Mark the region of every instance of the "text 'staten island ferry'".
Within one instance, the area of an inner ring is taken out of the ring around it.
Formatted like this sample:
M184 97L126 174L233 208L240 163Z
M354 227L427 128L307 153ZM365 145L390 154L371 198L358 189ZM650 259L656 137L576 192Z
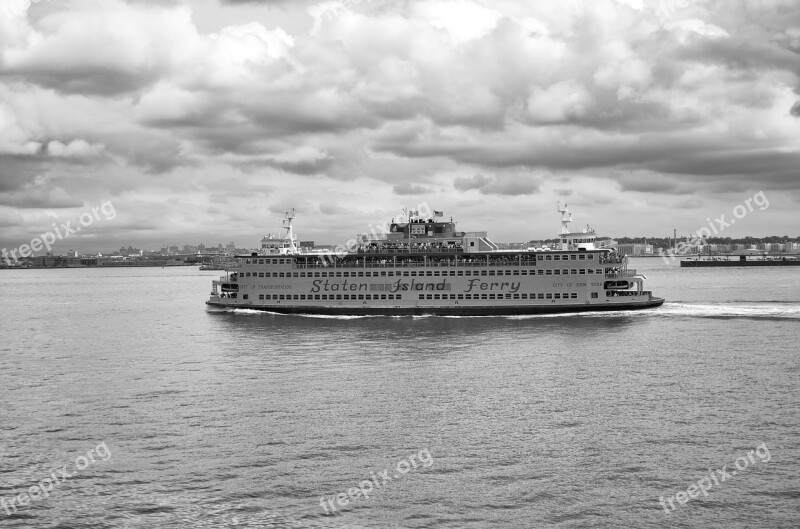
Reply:
M427 219L412 214L406 216L408 222L390 224L389 234L361 237L352 251L334 254L300 253L292 228L293 214L286 214L284 238L264 237L260 252L235 257L239 268L213 283L209 307L256 309L279 313L344 315L504 315L645 309L662 305L664 301L644 289L644 276L627 267L627 258L616 254L613 250L595 248L596 234L590 227L573 234L567 228L572 219L566 205L557 209L563 215L559 250L501 250L487 238L486 232L457 232L455 222L439 222L440 212Z

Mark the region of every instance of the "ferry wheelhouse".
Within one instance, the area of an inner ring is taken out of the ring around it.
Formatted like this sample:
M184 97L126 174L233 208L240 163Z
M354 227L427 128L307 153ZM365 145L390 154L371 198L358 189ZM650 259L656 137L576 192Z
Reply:
M386 235L362 236L351 250L332 254L300 252L293 231L294 211L284 219L286 234L283 238L264 237L260 251L236 256L239 268L214 282L208 303L210 307L255 309L279 313L353 315L501 315L645 309L660 306L665 301L644 288L645 277L628 267L627 257L618 255L614 250L596 247L596 234L590 227L570 233L571 213L559 204L558 210L562 215L562 228L556 249L502 250L489 239L486 232L458 232L455 223L437 220L443 215L436 211L432 219L409 214L407 222L392 222Z

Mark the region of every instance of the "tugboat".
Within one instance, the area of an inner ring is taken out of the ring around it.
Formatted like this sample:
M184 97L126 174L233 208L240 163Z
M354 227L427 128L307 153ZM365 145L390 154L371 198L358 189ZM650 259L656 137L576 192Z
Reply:
M502 250L488 238L487 232L459 232L454 221L442 222L443 212L405 212L402 221L387 224L386 233L361 237L336 253L323 254L299 251L293 231L294 209L283 221L286 234L281 238L264 237L260 251L235 257L240 268L213 282L208 306L219 308L246 308L286 314L491 316L647 309L661 306L665 301L644 288L645 277L628 267L627 257L618 255L614 250L594 247L598 235L589 227L573 233L568 229L573 217L567 206L558 203L562 226L556 249Z

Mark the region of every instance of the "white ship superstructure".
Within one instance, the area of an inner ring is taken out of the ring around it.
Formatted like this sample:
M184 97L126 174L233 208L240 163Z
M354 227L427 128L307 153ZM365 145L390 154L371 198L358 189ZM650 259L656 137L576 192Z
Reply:
M644 289L645 277L628 267L627 258L616 254L613 250L595 248L596 234L591 228L570 232L571 212L559 204L558 210L562 215L562 226L557 250L501 250L489 240L486 232L457 232L455 223L439 221L440 211L427 219L410 214L407 222L391 222L389 234L376 237L362 237L353 251L335 255L299 252L293 233L294 210L284 220L286 235L281 238L264 237L260 252L236 256L239 269L213 282L209 306L227 308L248 308L283 313L369 315L497 315L644 309L661 305L665 301Z

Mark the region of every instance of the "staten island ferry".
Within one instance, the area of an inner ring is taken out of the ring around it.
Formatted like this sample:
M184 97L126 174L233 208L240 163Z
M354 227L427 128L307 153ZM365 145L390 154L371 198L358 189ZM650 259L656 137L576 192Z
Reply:
M619 255L615 250L595 247L597 236L589 226L574 233L568 228L573 219L568 207L558 204L562 227L557 248L517 250L502 250L489 239L486 232L458 232L454 222L440 221L441 212L420 216L418 212L406 212L401 220L384 226L386 233L367 235L349 241L346 249L326 254L300 250L293 232L294 211L286 215L283 237L268 236L263 239L260 251L234 257L239 267L212 283L209 306L228 309L253 309L285 314L486 316L646 309L662 305L665 301L644 288L645 277L628 267L627 257Z

